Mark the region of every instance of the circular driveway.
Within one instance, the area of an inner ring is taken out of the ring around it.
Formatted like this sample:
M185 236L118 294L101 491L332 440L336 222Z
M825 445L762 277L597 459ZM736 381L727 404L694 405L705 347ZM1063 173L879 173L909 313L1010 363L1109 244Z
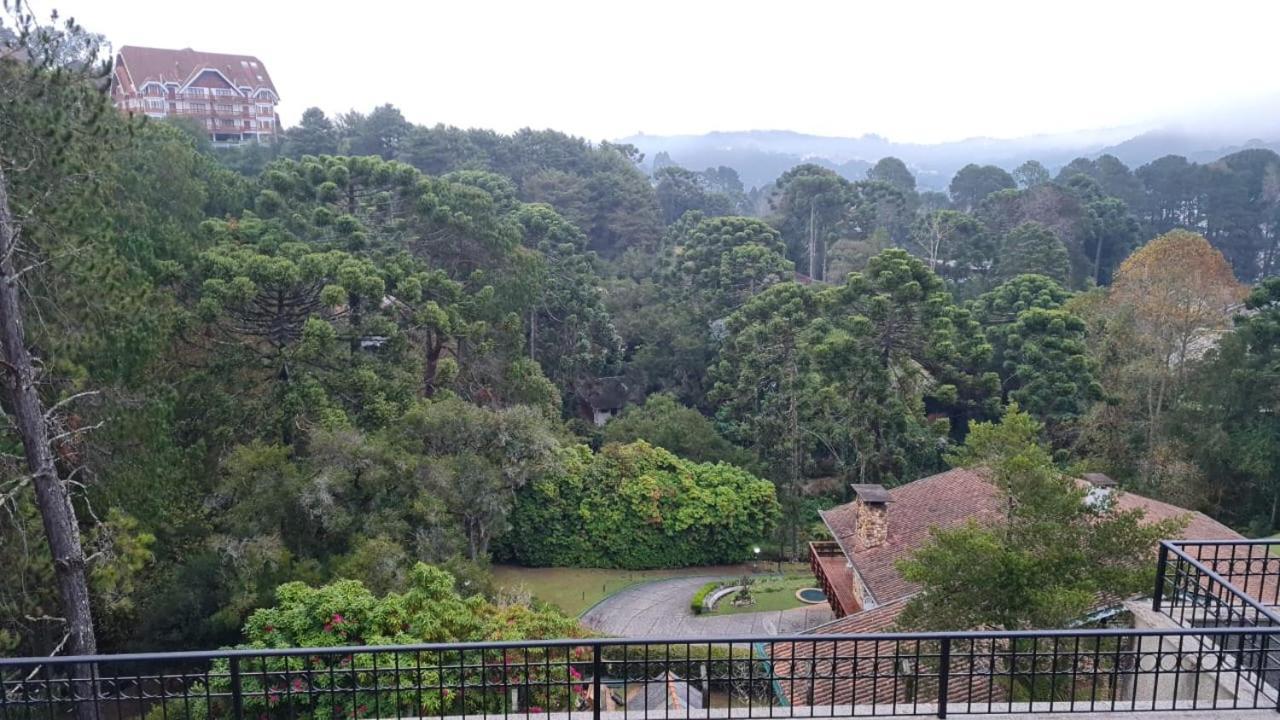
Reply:
M826 604L784 610L722 615L695 615L689 606L692 596L705 583L719 579L733 580L716 576L699 576L656 581L629 587L605 599L584 613L581 618L583 624L606 635L633 638L659 637L666 638L686 637L709 638L734 636L749 637L799 633L834 619L833 613Z

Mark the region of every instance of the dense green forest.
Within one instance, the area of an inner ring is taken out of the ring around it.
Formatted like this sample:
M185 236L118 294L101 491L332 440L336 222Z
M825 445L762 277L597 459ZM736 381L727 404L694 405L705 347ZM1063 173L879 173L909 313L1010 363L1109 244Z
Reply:
M821 507L844 501L849 483L898 484L941 469L973 421L993 420L1014 402L1036 420L1061 467L1106 472L1131 489L1193 507L1255 534L1276 530L1280 486L1280 155L1251 149L1202 165L1172 155L1132 170L1113 157L1080 158L1054 172L1032 159L1012 171L973 164L956 173L947 193L921 192L904 162L883 157L857 182L803 163L765 187L744 188L733 169L665 167L647 176L636 148L535 129L510 134L411 124L391 104L330 118L313 107L278 145L214 150L194 128L124 117L111 109L88 62L94 40L73 29L23 32L32 55L0 62L0 279L6 374L0 496L0 652L49 653L69 638L65 591L76 569L49 528L50 487L69 492L100 649L207 647L234 642L316 592L399 599L444 583L458 622L488 632L500 613L486 569L491 561L643 567L739 562L759 543L772 557L797 557ZM564 633L571 624L529 610L530 632ZM592 420L600 408L622 413L600 427ZM291 630L302 640L318 631L299 620Z

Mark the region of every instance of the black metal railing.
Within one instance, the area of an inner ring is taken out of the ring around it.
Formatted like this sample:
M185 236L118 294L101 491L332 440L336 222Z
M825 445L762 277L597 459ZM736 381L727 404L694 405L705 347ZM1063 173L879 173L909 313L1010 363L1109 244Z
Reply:
M225 650L204 652L0 659L0 720L124 720L218 719L247 720L391 718L546 717L622 720L633 718L768 718L1030 713L1129 713L1146 711L1280 709L1280 619L1270 606L1280 567L1270 560L1268 543L1164 542L1160 547L1152 608L1177 626L1153 629L1111 628L1001 632L900 633L643 640L603 638L387 646Z
M1269 562L1261 559L1243 559L1247 552L1240 550L1241 559L1234 558L1239 547L1249 547L1248 555L1252 555L1255 544L1249 541L1199 542L1163 541L1159 550L1153 609L1162 612L1184 627L1231 627L1235 628L1280 627L1280 616L1260 597L1274 592L1279 568L1268 571Z
M1160 546L1153 609L1166 615L1179 625L1189 628L1225 628L1274 630L1280 628L1280 616L1273 609L1276 586L1280 568L1270 557L1270 547L1275 541L1163 541ZM1237 653L1236 665L1260 676L1266 685L1280 688L1280 644L1267 633L1211 638L1215 642L1224 642L1223 650Z
M1170 545L1180 550L1214 572L1243 593L1271 609L1280 604L1280 539L1259 539L1253 540L1205 541L1169 541Z
M295 649L244 649L213 652L0 659L3 692L0 715L3 720L69 718L207 719L524 717L637 718L887 716L1049 712L1137 712L1151 710L1276 709L1275 693L1258 683L1280 642L1275 629L1179 628L1170 630L1097 629L1048 631L789 636L785 637L652 640L598 639Z

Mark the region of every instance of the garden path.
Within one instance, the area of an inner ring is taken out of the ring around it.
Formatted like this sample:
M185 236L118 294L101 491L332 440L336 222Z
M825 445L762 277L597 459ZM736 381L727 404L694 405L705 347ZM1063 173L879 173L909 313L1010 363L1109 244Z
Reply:
M695 615L689 605L694 593L705 583L722 578L714 576L699 576L649 582L627 588L601 601L582 615L581 620L585 625L607 635L632 638L682 638L749 637L796 634L833 620L834 616L829 607L824 604L786 610L722 615Z

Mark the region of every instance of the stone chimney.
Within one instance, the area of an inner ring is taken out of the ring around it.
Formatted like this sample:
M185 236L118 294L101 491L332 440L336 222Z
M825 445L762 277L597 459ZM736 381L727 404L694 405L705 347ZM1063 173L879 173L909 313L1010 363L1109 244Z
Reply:
M855 508L857 512L856 533L862 548L873 548L886 543L888 533L887 505L892 498L883 486L874 484L855 484L851 486L855 494Z

